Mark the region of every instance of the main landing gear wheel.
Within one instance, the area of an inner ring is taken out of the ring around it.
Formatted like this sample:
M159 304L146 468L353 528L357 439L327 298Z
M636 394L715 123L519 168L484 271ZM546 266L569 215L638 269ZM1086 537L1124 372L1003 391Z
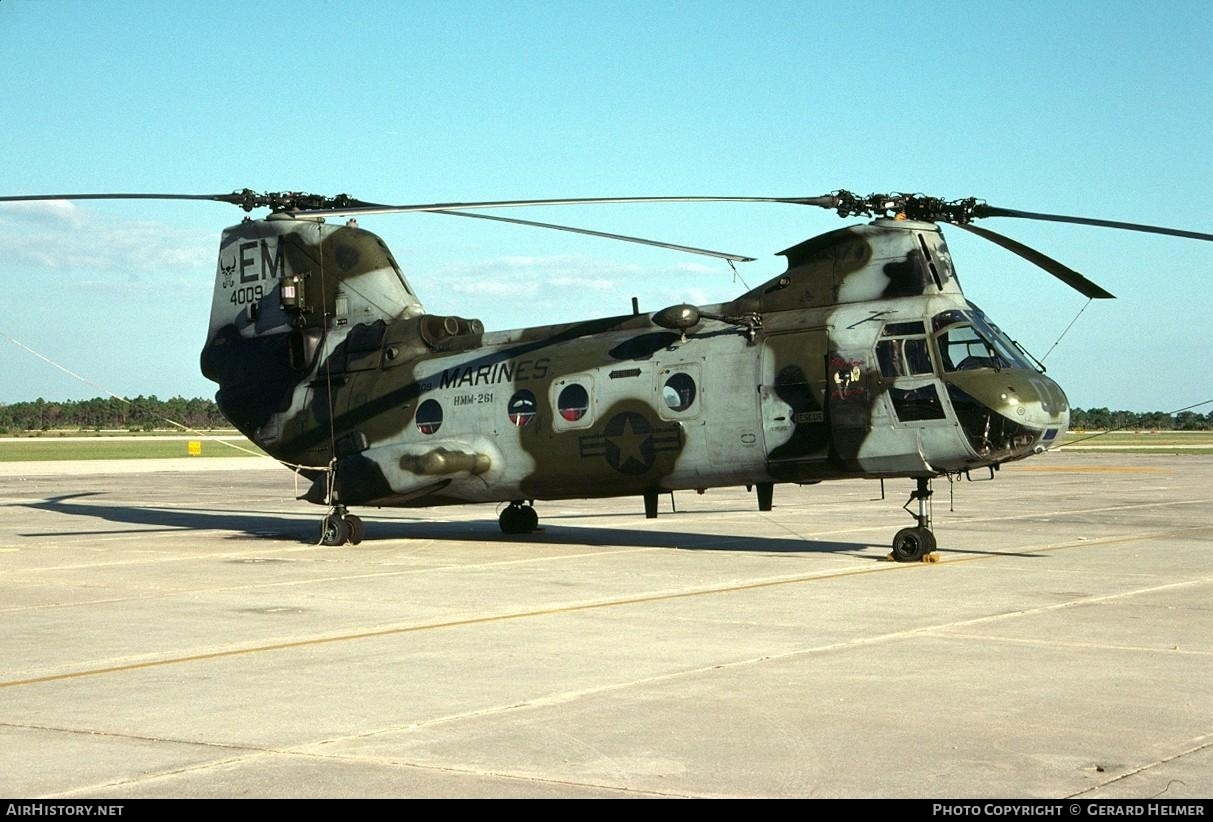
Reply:
M538 526L538 516L533 506L519 501L510 503L499 515L499 526L504 534L519 534L535 532Z
M348 542L353 545L359 545L365 536L365 528L361 519L355 515L346 513L344 506L336 506L333 511L322 519L320 531L320 544L332 547L340 546Z
M926 528L918 527L908 527L902 529L896 534L892 543L892 555L894 560L900 562L917 562L922 560L924 556L935 551L936 547L936 540L933 532Z

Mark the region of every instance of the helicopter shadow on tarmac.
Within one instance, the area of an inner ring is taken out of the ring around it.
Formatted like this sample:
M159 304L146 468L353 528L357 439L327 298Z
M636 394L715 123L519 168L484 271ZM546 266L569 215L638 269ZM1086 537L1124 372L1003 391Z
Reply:
M548 523L531 535L507 535L500 532L494 518L479 521L433 521L422 519L373 520L367 523L368 539L352 551L372 549L391 540L424 540L583 545L593 547L658 548L786 554L837 553L857 556L870 555L873 560L883 560L883 554L873 554L874 543L716 533L660 530L557 524ZM313 521L275 514L103 504L86 499L103 494L88 492L50 497L40 502L20 504L33 509L133 526L129 528L99 528L95 530L31 531L20 535L28 538L176 532L181 531L232 531L231 538L252 538L282 542L313 543L317 540ZM680 514L664 514L662 519Z

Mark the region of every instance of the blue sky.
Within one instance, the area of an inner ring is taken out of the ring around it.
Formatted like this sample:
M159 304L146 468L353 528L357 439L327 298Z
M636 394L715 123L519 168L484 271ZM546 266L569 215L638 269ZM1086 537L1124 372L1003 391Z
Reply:
M301 2L281 4L0 0L2 194L117 191L219 193L242 188L342 193L384 203L630 195L812 196L839 189L975 196L1012 208L1213 230L1213 6L1202 2L943 3L667 2ZM101 393L212 396L215 387L199 374L219 233L243 213L222 203L122 203L0 205L0 331L92 381L81 383L0 337L0 402L91 397ZM645 309L730 299L745 289L723 262L567 234L421 214L362 218L360 225L384 236L429 311L477 317L496 330L626 312L634 295ZM1074 267L1119 296L1090 306L1045 363L1076 405L1167 411L1211 398L1213 243L1000 218L984 223ZM757 256L739 272L752 286L784 270L778 251L843 223L827 211L775 205L652 205L563 208L509 214ZM1012 254L959 231L945 231L968 295L1014 337L1043 356L1086 300Z

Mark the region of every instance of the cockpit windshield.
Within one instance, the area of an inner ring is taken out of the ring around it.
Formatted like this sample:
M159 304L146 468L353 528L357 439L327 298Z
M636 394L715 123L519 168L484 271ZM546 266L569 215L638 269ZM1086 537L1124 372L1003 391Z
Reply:
M1015 368L1030 369L1034 368L1015 344L979 310L975 307L969 312L950 310L936 315L933 321L939 351L945 372L985 368Z

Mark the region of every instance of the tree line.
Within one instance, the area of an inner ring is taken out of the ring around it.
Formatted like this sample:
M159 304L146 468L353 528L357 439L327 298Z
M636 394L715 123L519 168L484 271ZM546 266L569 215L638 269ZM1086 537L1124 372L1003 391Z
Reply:
M127 401L111 397L74 401L48 401L41 398L31 401L0 405L0 434L55 430L101 431L105 430L146 431L178 428L168 420L191 429L231 428L212 400L197 398L189 399L177 396L162 401L154 395L145 397L141 395Z
M168 420L193 429L230 428L212 400L199 398L188 399L178 396L163 401L153 395L125 401L111 397L77 401L47 401L41 398L32 401L0 405L0 434L60 429L91 431L112 430L138 431L176 428ZM1203 414L1193 411L1182 411L1178 413L1116 411L1101 407L1087 409L1071 408L1071 428L1087 430L1127 429L1132 430L1213 430L1213 411Z
M1203 414L1193 411L1182 411L1175 414L1164 412L1143 412L1115 411L1104 407L1087 409L1075 408L1071 409L1070 428L1088 430L1169 430L1198 431L1213 430L1213 412Z

